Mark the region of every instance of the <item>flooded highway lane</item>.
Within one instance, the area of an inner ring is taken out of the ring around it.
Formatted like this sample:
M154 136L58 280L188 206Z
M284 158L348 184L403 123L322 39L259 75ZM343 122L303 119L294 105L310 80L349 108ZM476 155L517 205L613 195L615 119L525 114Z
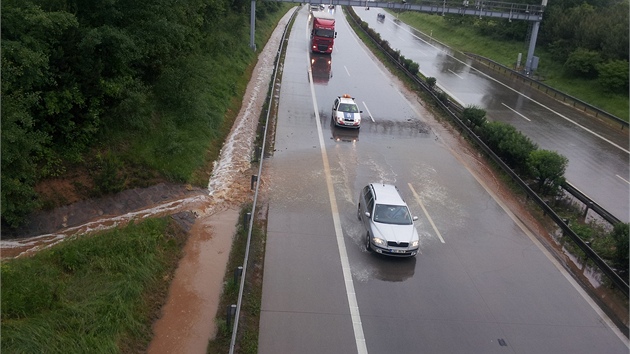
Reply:
M493 352L627 352L627 340L538 240L534 231L510 210L493 187L498 182L482 172L476 152L465 149L457 134L439 123L413 95L403 89L380 65L355 37L341 13L335 15L338 33L332 58L333 76L324 84L309 80L308 13L304 7L297 17L289 38L278 111L274 155L267 160L265 189L269 199L268 227L258 352L342 353ZM365 245L365 231L357 218L357 201L361 188L371 182L396 184L417 220L416 227L420 237L420 255L410 259L391 259L367 252ZM360 130L345 134L330 125L333 98L346 93L355 98L364 113Z

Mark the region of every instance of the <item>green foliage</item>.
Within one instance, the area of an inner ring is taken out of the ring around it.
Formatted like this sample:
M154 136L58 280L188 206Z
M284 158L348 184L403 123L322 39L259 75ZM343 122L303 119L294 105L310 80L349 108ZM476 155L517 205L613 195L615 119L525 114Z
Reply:
M629 63L625 60L613 60L608 62L600 64L597 68L599 72L598 82L600 86L607 92L626 94L629 88Z
M565 182L564 173L568 164L568 159L554 151L544 150L536 150L531 152L527 161L531 175L535 178L539 192L544 195L556 195L564 182Z
M74 99L72 90L66 90L58 83L61 75L53 65L52 60L63 45L65 34L77 26L76 19L70 14L59 12L46 12L33 4L10 0L2 2L2 81L1 130L2 148L1 160L2 180L2 220L5 225L16 227L22 224L28 214L39 205L38 198L34 188L35 183L46 171L55 170L55 167L47 168L57 160L52 159L45 161L46 157L51 155L50 148L51 144L56 137L55 132L50 126L38 113L42 111L49 111L53 114L69 104Z
M437 81L435 77L427 77L426 80L427 85L432 89L435 87Z
M409 72L413 75L417 75L417 74L419 71L419 64L415 62L411 61L409 64L408 68L407 68Z
M147 346L152 332L153 310L162 304L147 303L158 299L154 294L164 291L163 277L175 267L185 240L169 230L169 218L151 219L136 225L132 224L120 229L67 241L29 257L3 261L1 271L2 328L1 351L8 353L63 352L124 352L122 347L127 342L134 342L142 348Z
M527 161L531 152L537 149L537 145L511 125L501 122L488 122L482 126L481 133L482 138L486 144L491 149L510 167L519 172L527 172Z
M436 91L436 95L439 101L445 104L447 104L449 100L449 95L442 91L438 91L437 93Z
M545 47L552 47L558 59L562 61L566 60L574 48L583 48L590 51L597 51L604 58L628 60L628 1L622 1L611 4L601 4L581 2L577 2L570 0L551 1L545 12L540 33L540 44Z
M2 2L2 157L2 223L15 228L39 205L34 187L42 179L63 174L66 165L80 166L104 146L112 146L108 157L100 160L93 176L99 194L114 192L131 186L122 183L125 177L119 174L133 166L154 169L164 178L189 182L194 171L206 163L208 148L222 133L223 119L228 108L244 90L248 67L255 59L255 54L249 47L249 2L221 0L205 1L141 0L69 3L45 0L27 1L6 0ZM268 37L272 27L265 24L267 18L276 23L274 12L289 7L275 2L258 3L257 16L266 29L258 32Z
M95 195L98 196L105 195L122 191L125 186L125 177L122 170L123 164L121 160L115 155L108 151L106 153L97 155L93 173L94 174L95 190Z
M613 261L616 267L622 271L628 272L629 263L629 259L630 243L629 245L630 224L626 223L620 223L615 225L613 230L610 235L613 239L615 244L615 253Z
M486 111L475 105L471 105L463 109L462 115L463 120L469 127L473 128L483 126L486 122Z
M19 92L14 92L2 97L1 113L2 117L1 122L2 155L0 154L2 170L0 175L2 188L1 199L2 220L11 227L16 227L22 224L28 214L39 205L37 195L34 189L34 185L39 174L37 162L44 153L45 146L50 142L50 138L46 133L34 130L34 123L32 118L28 113L29 107L38 99L34 93L26 94ZM3 79L2 84L4 90L5 81Z
M567 73L580 76L587 78L593 78L597 76L597 66L602 62L602 58L598 52L581 48L578 48L570 54L564 65L564 68Z

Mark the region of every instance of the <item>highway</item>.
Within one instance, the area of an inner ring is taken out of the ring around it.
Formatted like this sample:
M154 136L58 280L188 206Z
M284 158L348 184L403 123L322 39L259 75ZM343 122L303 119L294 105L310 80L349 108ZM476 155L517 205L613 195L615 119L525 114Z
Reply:
M532 231L515 216L479 172L476 156L460 146L458 138L431 115L419 100L405 91L360 42L340 11L335 14L338 35L331 59L330 75L318 75L314 81L308 42L308 11L305 5L297 16L290 35L282 75L273 156L267 159L263 179L269 203L258 353L628 353L628 341L539 241ZM392 259L369 253L363 244L365 233L356 215L358 192L370 181L397 184L417 219L421 255L410 259ZM357 131L332 127L329 120L334 97L346 93L354 96L363 111L362 127Z

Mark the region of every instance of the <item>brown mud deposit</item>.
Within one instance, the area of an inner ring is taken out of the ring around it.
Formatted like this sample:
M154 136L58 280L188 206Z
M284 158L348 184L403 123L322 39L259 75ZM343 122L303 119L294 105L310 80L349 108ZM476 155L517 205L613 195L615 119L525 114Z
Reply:
M162 311L162 316L154 325L154 337L148 348L148 353L156 354L165 353L205 353L209 339L215 337L216 329L214 319L217 313L226 266L230 252L235 228L239 215L239 210L228 209L228 210L209 216L198 218L192 227L188 241L184 249L185 256L181 260L170 287L167 302Z

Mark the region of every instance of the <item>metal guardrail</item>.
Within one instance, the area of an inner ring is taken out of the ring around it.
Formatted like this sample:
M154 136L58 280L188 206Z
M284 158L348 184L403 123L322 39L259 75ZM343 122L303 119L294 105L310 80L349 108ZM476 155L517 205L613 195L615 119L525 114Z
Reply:
M245 284L249 253L255 213L259 189L259 178L252 178L252 186L255 181L255 190L248 230L246 246L241 275L241 279L236 307L234 317L235 317L232 332L229 353L233 354L235 347L243 295ZM260 154L258 176L261 176L265 150L267 133L269 122L269 117L271 110L271 101L273 97L273 91L277 77L280 60L284 47L285 38L289 27L292 24L299 9L297 7L285 27L275 59L273 73L273 77L270 83L266 99L268 103L267 110L266 119L264 127L262 145L260 150Z
M574 197L579 200L586 205L587 209L591 209L608 222L612 225L623 222L617 218L602 207L583 193L578 189L568 182L565 182L562 186L563 189L569 193Z
M514 78L544 93L557 100L567 104L583 112L596 117L602 117L620 125L622 129L629 126L628 122L624 120L581 100L551 87L541 82L499 63L485 57L471 53L463 53L467 56L485 65L494 70L507 75L511 78Z
M598 255L594 252L592 248L579 237L552 208L533 191L519 176L496 155L454 112L454 110L461 112L461 107L448 105L441 101L433 90L422 80L416 75L411 74L399 61L395 59L380 46L380 43L370 36L360 25L353 10L349 9L350 16L355 23L359 26L394 64L419 86L425 90L435 101L467 135L476 145L480 148L507 174L511 177L513 181L519 185L529 198L530 198L543 210L544 214L549 216L561 229L565 235L568 235L571 239L585 254L612 282L627 298L630 293L630 288L627 282L623 279Z

